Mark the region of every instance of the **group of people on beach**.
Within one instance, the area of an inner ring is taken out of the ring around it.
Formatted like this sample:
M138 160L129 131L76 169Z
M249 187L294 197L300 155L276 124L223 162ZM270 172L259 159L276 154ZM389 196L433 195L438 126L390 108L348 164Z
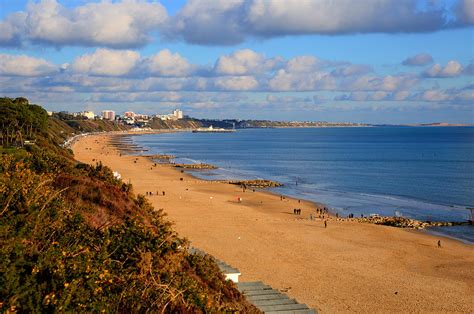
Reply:
M301 215L301 209L297 208L294 209L294 214L297 215Z
M152 192L147 191L146 194L146 196L160 195L159 191L156 191L156 194L155 194ZM165 196L165 191L162 191L161 195L164 196Z

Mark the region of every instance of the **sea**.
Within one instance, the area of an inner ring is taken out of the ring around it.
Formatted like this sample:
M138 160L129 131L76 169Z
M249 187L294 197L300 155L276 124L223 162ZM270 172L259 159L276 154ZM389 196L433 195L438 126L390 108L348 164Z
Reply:
M283 187L272 189L276 193L326 204L332 212L344 216L351 214L357 216L375 214L387 216L401 216L426 221L467 221L470 216L469 208L474 206L474 127L355 127L351 128L286 128L240 129L232 133L200 133L182 132L133 136L134 142L157 154L171 154L177 156L176 162L191 163L208 163L218 166L217 170L193 171L193 175L203 179L213 180L234 179L268 179L284 183ZM455 238L474 245L474 227L467 225L458 226L430 228L428 232Z

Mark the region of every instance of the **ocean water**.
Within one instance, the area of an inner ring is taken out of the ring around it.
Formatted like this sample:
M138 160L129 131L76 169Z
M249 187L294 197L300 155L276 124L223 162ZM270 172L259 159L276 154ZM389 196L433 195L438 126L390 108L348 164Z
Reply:
M474 127L375 127L371 128L310 128L288 129L245 129L232 133L178 133L134 136L134 141L156 153L177 155L178 161L189 163L209 163L219 166L218 170L193 172L196 176L206 179L246 179L263 178L279 181L285 186L276 188L274 192L327 204L333 211L343 215L353 214L357 216L363 214L398 215L422 220L441 221L466 221L469 217L468 207L474 207ZM474 244L474 227L470 226L437 228L436 231Z

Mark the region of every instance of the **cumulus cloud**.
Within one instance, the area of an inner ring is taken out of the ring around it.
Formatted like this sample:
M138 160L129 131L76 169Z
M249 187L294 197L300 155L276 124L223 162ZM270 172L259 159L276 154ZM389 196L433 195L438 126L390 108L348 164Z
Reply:
M433 59L431 55L427 53L422 53L408 58L403 61L402 64L408 66L422 66L427 65L433 62Z
M257 72L255 71L261 66L264 59L263 56L249 49L245 49L243 50L239 50L229 55L225 55L220 57L217 61L214 69L217 74L230 75L244 75Z
M75 59L73 63L65 68L76 73L82 73L91 75L108 76L161 77L184 77L190 74L195 67L188 62L187 60L177 53L173 53L167 49L162 50L151 56L142 58L138 52L131 50L113 50L101 48L90 54L83 55Z
M191 72L193 67L191 65L187 60L177 53L173 53L167 49L165 49L150 57L144 60L143 65L145 71L151 75L164 76L186 76Z
M238 91L244 91L256 89L258 85L258 81L252 76L237 76L233 77L220 77L215 80L215 84L216 88L223 90Z
M382 76L368 75L364 75L352 78L343 79L340 85L340 90L363 91L388 91L392 92L397 91L410 89L418 83L419 79L412 75L404 74L398 75L389 75L381 77Z
M164 35L169 38L178 38L183 39L187 42L195 44L212 44L217 43L225 45L232 45L243 41L245 36L242 34L241 27L242 20L240 15L235 13L240 11L243 4L243 0L189 0L176 16L172 20L171 24L164 30Z
M217 1L203 0L190 0L177 15L173 17L170 25L165 32L169 38L178 38L194 44L213 45L231 45L239 43L250 37L268 38L289 35L318 34L334 35L358 33L413 33L434 31L448 27L444 16L446 12L429 3L422 11L417 6L417 2L412 0L360 0L355 4L353 0L319 0L315 1L305 0L221 0Z
M314 33L325 34L380 32L417 32L430 31L438 28L443 24L442 12L434 9L426 12L419 12L416 7L416 2L409 0L359 0L356 6L352 0L329 1L331 0L307 1L295 0L281 1L275 0L271 1L255 0L249 4L248 17L256 33L261 35L288 34Z
M316 69L318 65L322 63L319 59L313 56L299 56L293 58L288 61L286 65L286 69L287 71L292 73L303 72L311 72Z
M450 60L444 67L439 64L435 64L422 73L424 74L423 75L427 77L455 77L461 75L463 72L463 68L461 64L457 61L453 60Z
M327 73L323 72L308 72L304 73L294 72L290 72L284 69L281 69L269 80L268 85L270 90L279 91L301 91L324 90L332 90L336 89L337 85L335 78Z
M457 6L456 11L457 16L459 21L459 23L467 25L474 25L474 0L460 0Z
M183 40L189 43L205 45L234 45L242 42L249 38L268 38L292 35L334 35L364 33L411 33L430 32L455 27L465 27L474 24L474 0L460 0L453 11L446 6L437 5L437 1L426 1L422 7L418 1L406 0L321 0L188 0L175 16L170 17L163 6L158 1L134 0L103 1L83 4L76 7L63 6L55 0L42 0L38 2L31 2L24 11L8 14L0 23L0 46L18 46L30 43L36 43L55 46L93 46L113 48L127 48L144 46L159 35L163 38L174 40Z
M16 55L0 54L0 75L9 76L39 76L51 74L58 71L59 67L43 59L36 58L23 55Z
M241 50L222 56L216 60L214 66L207 66L207 71L197 71L201 66L191 64L181 55L165 49L150 56L143 57L137 52L130 50L113 50L103 48L78 57L67 64L59 66L42 59L25 56L0 54L0 85L4 93L18 93L23 94L40 93L44 95L61 94L92 94L91 100L99 102L157 102L169 105L176 103L190 103L194 100L197 106L215 106L226 101L224 95L231 95L235 99L256 92L269 94L266 99L259 99L256 103L283 107L312 108L320 104L329 105L325 98L320 95L314 97L296 92L309 92L313 94L319 91L324 95L336 100L361 104L365 102L384 102L383 107L390 102L420 102L426 105L472 104L474 93L471 85L461 89L422 89L428 82L424 76L407 73L379 75L370 66L323 60L313 56L299 56L286 60L282 58L268 58L251 50ZM444 66L435 65L426 70L434 77L454 77L467 74L473 69L472 65L464 67L454 60ZM193 93L192 100L182 95ZM293 92L291 96L278 92ZM14 76L23 76L20 81Z
M275 74L269 79L268 84L270 90L279 91L293 91L328 90L336 89L337 85L336 78L328 72L323 69L328 65L328 63L320 59L313 56L298 56L287 61L284 67L277 70Z
M357 65L353 64L355 65L349 65L345 66L335 69L332 73L332 75L337 76L349 76L360 75L368 73L373 71L371 67L367 65Z
M401 90L403 91L399 91L392 94L392 99L396 101L400 101L407 100L411 94L410 92L406 90Z
M103 46L116 48L137 47L147 44L151 39L150 33L155 31L167 21L168 17L165 8L158 2L149 3L142 0L125 0L117 2L106 1L95 3L90 3L70 9L61 5L55 0L43 0L38 3L29 3L25 12L18 12L8 15L5 20L0 22L0 45L19 45L28 42L59 46L71 45L76 46Z
M433 102L437 102L444 101L448 99L449 99L449 95L444 91L436 89L432 89L434 90L429 90L425 91L419 95L419 99L424 101Z
M131 50L126 50L122 51L103 49L97 49L94 53L81 56L75 59L75 60L70 67L72 71L79 73L85 73L93 75L118 76L128 74L135 66L140 58L139 53Z

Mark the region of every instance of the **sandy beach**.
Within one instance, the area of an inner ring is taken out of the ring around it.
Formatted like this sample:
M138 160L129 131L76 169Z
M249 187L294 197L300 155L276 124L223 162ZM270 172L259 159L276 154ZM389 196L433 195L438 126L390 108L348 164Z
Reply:
M199 180L166 164L159 164L155 167L149 158L120 155L112 146L107 145L111 135L83 136L72 145L76 160L92 164L99 161L121 174L123 181L132 183L136 193L154 192L148 198L155 208L163 208L179 234L189 239L193 245L238 268L242 271L241 281L261 280L277 289L285 289L288 295L322 312L472 312L474 308L474 247L457 241L408 230L347 221L337 221L334 217L328 219L328 227L324 228L323 219L310 220L309 216L318 205L308 202L287 198L281 200L279 195L251 190L244 192L237 186L222 183ZM293 215L293 208L302 208L301 216ZM440 238L443 248L436 247Z

